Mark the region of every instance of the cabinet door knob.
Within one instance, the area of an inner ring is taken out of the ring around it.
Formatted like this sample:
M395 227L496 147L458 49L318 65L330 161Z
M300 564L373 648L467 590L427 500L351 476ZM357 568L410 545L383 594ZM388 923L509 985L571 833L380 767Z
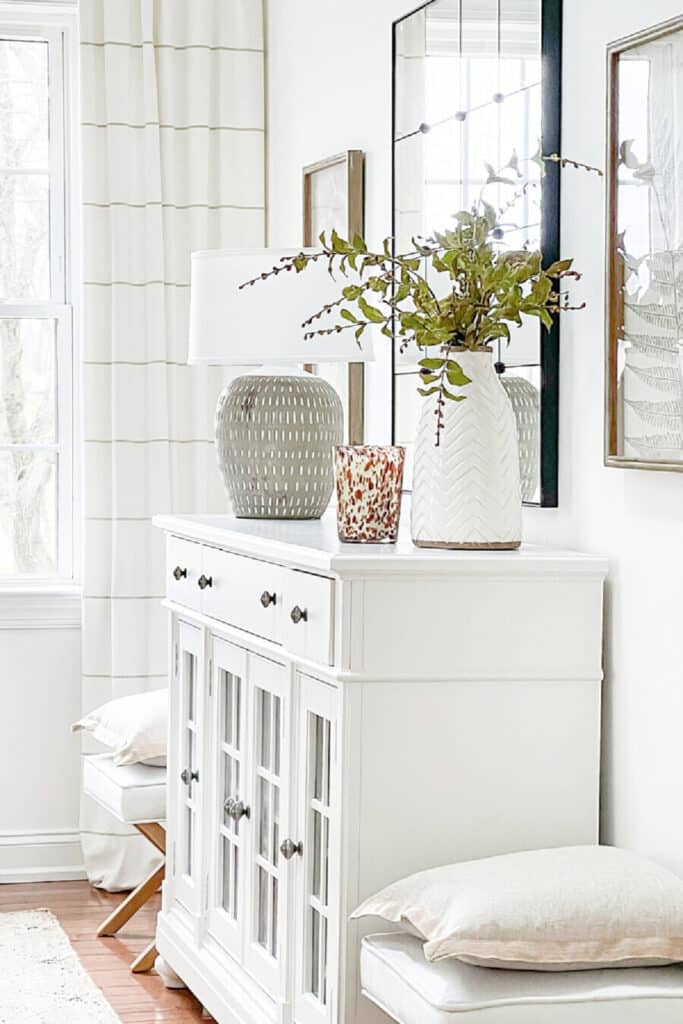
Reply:
M264 609L267 609L271 604L276 606L277 600L277 596L275 592L271 593L264 591L260 598L260 602Z
M183 578L187 578L187 568L181 568L180 566L176 566L172 574L176 581L181 581L179 580Z
M199 782L199 775L198 771L191 771L186 767L180 774L180 779L185 785L189 787L193 781Z
M224 804L225 813L236 822L240 821L242 817L250 818L251 811L250 807L246 806L242 801L231 797L226 800Z
M201 590L204 590L213 586L213 581L212 576L206 577L203 573L198 580L198 585Z
M306 609L301 609L297 604L291 611L290 616L293 623L296 624L300 623L301 621L308 622L308 613Z
M296 854L303 855L303 843L301 842L296 843L290 839L285 839L280 846L280 852L286 860L290 860Z

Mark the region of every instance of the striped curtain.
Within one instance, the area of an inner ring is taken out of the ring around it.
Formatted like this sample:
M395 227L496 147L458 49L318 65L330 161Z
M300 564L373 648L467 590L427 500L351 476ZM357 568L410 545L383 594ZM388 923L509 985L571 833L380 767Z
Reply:
M264 241L264 80L262 4L251 0L80 0L83 209L83 298L82 355L84 515L83 610L83 712L119 696L167 685L167 626L160 602L164 591L163 544L150 519L158 512L224 511L226 503L212 445L214 406L225 376L219 369L187 367L190 251L204 248L261 246ZM110 890L129 888L151 867L146 840L115 823L84 797L82 819L84 857L91 882Z

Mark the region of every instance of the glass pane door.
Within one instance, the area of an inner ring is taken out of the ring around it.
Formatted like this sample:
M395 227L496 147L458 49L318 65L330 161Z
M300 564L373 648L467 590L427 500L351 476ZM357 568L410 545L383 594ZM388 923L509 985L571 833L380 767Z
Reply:
M282 993L282 950L287 863L280 853L280 847L287 834L288 769L287 734L289 676L286 668L253 655L249 655L252 743L251 775L253 816L250 852L250 919L247 958L251 969L261 983L276 997Z
M330 1019L335 979L330 977L329 965L334 962L331 949L336 942L333 890L333 855L336 849L332 839L337 801L335 790L335 781L337 691L330 686L308 677L301 677L300 722L301 757L298 778L299 830L303 838L303 868L296 897L297 917L297 969L296 988L297 1017L303 1024Z
M202 637L200 629L179 621L176 648L177 667L176 672L175 720L173 725L177 741L178 756L174 766L175 777L171 781L170 791L175 793L175 821L172 827L174 842L172 867L174 890L178 899L192 912L199 912L200 866L199 829L202 775L201 756L201 737L203 706L203 672Z
M212 682L211 691L212 751L214 780L210 826L210 862L212 866L209 899L209 932L227 949L237 957L241 956L244 907L243 883L245 838L247 831L254 826L248 797L245 759L246 749L246 652L215 637L212 642Z

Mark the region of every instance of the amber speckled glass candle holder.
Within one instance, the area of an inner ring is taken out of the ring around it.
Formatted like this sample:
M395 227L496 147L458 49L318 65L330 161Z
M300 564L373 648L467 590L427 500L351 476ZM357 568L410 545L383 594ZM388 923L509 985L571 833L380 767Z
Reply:
M335 446L335 475L336 483L338 534L341 541L351 543L391 543L397 540L400 515L405 448L397 446L358 445L360 446Z

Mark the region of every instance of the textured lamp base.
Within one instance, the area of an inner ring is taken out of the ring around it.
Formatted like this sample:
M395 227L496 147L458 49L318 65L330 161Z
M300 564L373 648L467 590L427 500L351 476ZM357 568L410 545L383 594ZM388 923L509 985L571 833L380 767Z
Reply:
M333 447L343 441L343 408L337 393L325 380L310 375L298 376L245 375L236 379L219 396L216 412L216 444L219 468L235 515L240 518L287 519L318 519L328 506L334 486Z

